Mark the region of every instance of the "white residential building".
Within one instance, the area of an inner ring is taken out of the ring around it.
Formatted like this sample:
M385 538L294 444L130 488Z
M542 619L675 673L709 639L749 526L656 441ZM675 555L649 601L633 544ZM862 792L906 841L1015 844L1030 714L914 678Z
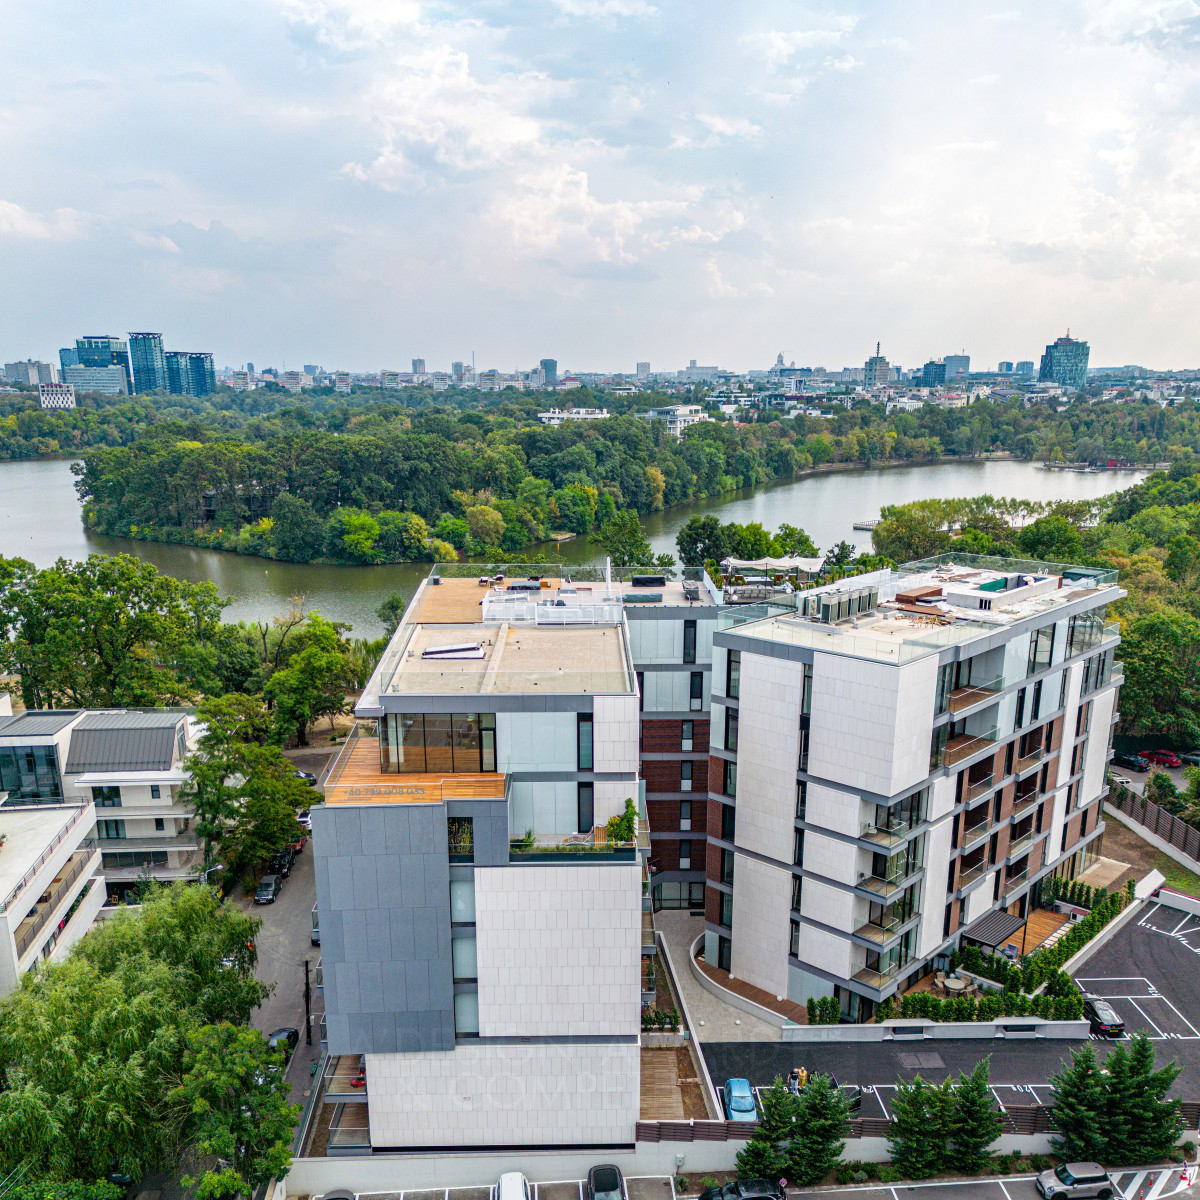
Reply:
M76 400L74 387L69 383L46 382L38 385L40 407L44 410L55 409L72 409L76 407Z
M586 421L607 419L610 415L608 409L595 408L561 409L555 408L538 414L538 419L542 424L555 427L565 422L576 421Z
M647 419L665 421L670 436L680 437L685 429L702 422L713 420L700 405L676 405L650 410L644 414Z
M1024 924L1046 875L1076 875L1093 861L1103 828L1101 808L1120 678L1112 669L1118 629L1105 623L1105 607L1124 596L1112 571L952 555L841 582L797 596L795 610L747 622L735 610L714 636L710 813L709 873L704 943L706 962L772 994L802 1003L810 996L833 995L849 1019L868 1020L880 1000L947 963L949 950L978 936L985 916L990 946Z

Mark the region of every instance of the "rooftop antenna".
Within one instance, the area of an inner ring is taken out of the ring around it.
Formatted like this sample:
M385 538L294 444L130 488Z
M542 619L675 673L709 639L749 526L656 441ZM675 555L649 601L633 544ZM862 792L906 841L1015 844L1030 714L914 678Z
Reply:
M876 357L880 357L880 351L881 343L877 340L876 351Z

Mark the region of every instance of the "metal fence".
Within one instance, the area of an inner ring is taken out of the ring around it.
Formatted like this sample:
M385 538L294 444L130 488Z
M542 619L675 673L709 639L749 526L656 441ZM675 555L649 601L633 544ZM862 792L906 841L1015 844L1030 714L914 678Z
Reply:
M1113 784L1107 802L1118 811L1175 847L1196 862L1196 866L1200 870L1200 830L1177 817L1156 803L1145 799L1123 785Z

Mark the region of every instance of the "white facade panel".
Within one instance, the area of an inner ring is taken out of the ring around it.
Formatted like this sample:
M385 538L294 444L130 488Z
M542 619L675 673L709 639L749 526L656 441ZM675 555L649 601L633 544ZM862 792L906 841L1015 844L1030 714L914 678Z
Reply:
M811 878L805 878L802 887L801 914L805 919L849 932L866 922L865 908L860 920L856 915L856 906L867 903L856 898L853 894ZM816 965L832 969L822 962Z
M738 736L738 779L736 844L765 856L790 862L795 815L802 671L801 664L743 652L741 661ZM714 708L713 743L721 746L724 733L724 708Z
M1117 692L1112 688L1092 696L1092 707L1084 763L1084 772L1080 790L1081 803L1088 803L1100 792L1104 784L1104 777L1107 764L1109 733ZM1069 728L1074 729L1073 723Z
M855 883L861 875L867 873L871 859L870 852L860 848L853 844L821 835L809 829L804 834L804 869L828 879L849 883ZM864 870L863 855L868 869Z
M480 1036L485 1037L531 1037L636 1034L640 1026L641 881L637 863L493 867L476 869L476 916Z
M370 1132L372 1147L570 1145L632 1143L639 1114L639 1048L635 1041L627 1044L521 1044L515 1045L461 1044L452 1051L367 1055Z
M852 965L855 948L848 940L811 925L801 924L798 958L803 963L807 963L841 978L850 978L858 968ZM860 960L863 951L858 949Z
M640 720L637 696L597 696L594 701L593 742L594 770L598 772L637 772L639 765Z
M943 939L944 911L948 896L946 866L950 858L951 848L952 820L947 818L934 825L926 834L925 857L927 867L922 885L921 906L921 920L918 927L917 954L923 957L933 952Z
M497 770L503 773L536 770L577 770L577 713L570 711L501 713L497 714Z
M790 925L791 874L788 870L739 854L735 864L732 933L732 974L777 996L787 996L787 965Z
M810 782L806 791L805 821L809 824L856 837L860 835L862 828L871 819L865 814L862 800L856 794Z
M965 926L987 913L994 905L993 894L994 896L995 877L997 872L993 871L986 876L986 881L969 894L966 899L961 924Z

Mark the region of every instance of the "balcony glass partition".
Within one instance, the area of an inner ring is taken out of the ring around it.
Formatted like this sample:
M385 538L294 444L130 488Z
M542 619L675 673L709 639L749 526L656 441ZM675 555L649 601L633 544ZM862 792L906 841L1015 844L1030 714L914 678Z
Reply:
M382 771L386 773L474 773L495 771L495 713L420 714L390 713L380 721L381 737L380 754Z

